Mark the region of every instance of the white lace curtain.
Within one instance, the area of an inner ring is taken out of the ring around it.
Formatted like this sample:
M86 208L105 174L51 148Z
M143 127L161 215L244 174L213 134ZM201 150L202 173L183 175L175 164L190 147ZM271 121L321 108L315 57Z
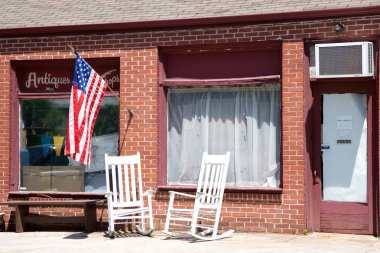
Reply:
M222 154L227 151L231 151L231 157L227 180L227 186L248 187L279 187L280 181L280 89L278 85L269 84L259 86L192 88L173 88L169 89L168 132L168 184L196 184L198 177L202 155L205 151L211 154Z

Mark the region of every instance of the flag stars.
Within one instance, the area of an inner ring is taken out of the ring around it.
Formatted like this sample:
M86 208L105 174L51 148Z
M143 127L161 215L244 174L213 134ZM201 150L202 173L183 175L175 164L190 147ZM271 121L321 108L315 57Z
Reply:
M89 77L90 79L91 68L85 60L79 56L77 56L74 78L73 83L79 86L77 87L84 92L86 91L86 88Z

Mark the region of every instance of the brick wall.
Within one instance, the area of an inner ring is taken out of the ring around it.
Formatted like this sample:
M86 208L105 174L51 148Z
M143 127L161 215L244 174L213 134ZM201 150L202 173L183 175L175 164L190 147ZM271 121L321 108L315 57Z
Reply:
M283 193L227 193L223 207L221 225L222 229L234 229L238 231L249 231L291 233L302 233L306 227L305 186L305 165L304 108L305 99L304 92L304 39L355 39L380 35L380 16L362 17L268 24L250 24L216 27L207 27L190 29L145 31L107 34L107 33L58 36L41 36L13 38L0 38L0 104L2 108L0 116L0 201L7 200L10 173L9 154L12 147L17 140L10 141L10 131L19 131L10 127L10 89L10 60L59 59L72 58L66 43L72 44L84 57L119 57L121 81L120 92L121 101L120 130L120 139L124 140L122 154L128 154L139 150L142 155L143 170L146 186L154 189L157 185L158 143L157 135L158 131L157 82L158 51L157 47L166 46L241 43L252 43L256 41L283 40L282 101L282 130L283 146L282 155ZM158 227L162 227L168 202L167 192L156 192L153 209ZM333 27L339 21L345 25L346 31L340 34L335 33ZM128 125L128 108L135 114L130 125ZM6 219L9 219L9 209L0 205L0 211L6 211Z

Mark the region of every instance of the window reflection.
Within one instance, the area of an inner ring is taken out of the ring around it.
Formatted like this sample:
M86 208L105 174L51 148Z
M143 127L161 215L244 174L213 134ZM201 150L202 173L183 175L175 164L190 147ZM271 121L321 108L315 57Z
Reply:
M119 129L119 101L113 97L104 97L96 123L94 127L93 135L91 164L90 169L64 155L65 138L67 119L69 112L69 99L25 99L21 100L21 136L20 165L21 170L20 175L22 189L29 191L49 191L82 192L105 191L104 160L104 153L116 155L118 153Z

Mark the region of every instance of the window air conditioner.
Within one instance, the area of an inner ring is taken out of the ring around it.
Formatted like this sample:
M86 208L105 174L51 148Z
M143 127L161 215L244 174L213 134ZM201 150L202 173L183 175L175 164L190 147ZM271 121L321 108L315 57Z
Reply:
M374 67L373 46L372 42L351 42L349 43L340 43L318 44L315 45L316 73L316 78L329 78L352 77L365 77L374 76Z

